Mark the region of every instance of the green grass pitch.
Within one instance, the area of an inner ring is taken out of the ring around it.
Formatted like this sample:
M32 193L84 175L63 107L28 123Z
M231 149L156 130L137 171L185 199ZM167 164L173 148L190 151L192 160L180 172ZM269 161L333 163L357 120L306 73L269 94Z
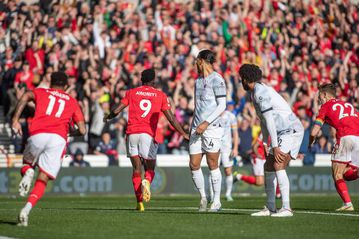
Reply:
M20 238L64 238L68 239L77 238L153 238L157 239L166 238L203 238L207 239L214 238L298 238L305 239L316 238L346 238L359 238L359 212L345 213L335 213L334 209L341 205L339 197L334 195L328 196L292 196L292 205L295 211L294 218L256 218L250 217L250 213L264 205L265 197L235 197L235 202L222 202L223 211L219 213L199 213L196 209L200 199L190 196L155 196L145 205L146 211L141 213L134 210L135 205L134 196L101 196L67 197L45 196L32 211L29 222L29 227L25 228L15 226L18 213L24 204L25 199L0 197L0 236ZM359 206L359 196L352 197L354 205Z

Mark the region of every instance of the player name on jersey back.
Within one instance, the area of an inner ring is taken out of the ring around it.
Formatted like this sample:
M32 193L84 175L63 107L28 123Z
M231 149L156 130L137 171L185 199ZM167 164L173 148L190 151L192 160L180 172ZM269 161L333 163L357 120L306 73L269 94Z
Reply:
M127 135L133 134L144 133L148 134L153 137L155 137L157 129L157 126L161 111L170 110L170 105L166 95L161 91L156 89L151 86L146 86L144 85L127 91L125 97L120 101L129 107L128 124L126 132Z
M142 96L157 97L157 93L151 92L136 91L136 95Z

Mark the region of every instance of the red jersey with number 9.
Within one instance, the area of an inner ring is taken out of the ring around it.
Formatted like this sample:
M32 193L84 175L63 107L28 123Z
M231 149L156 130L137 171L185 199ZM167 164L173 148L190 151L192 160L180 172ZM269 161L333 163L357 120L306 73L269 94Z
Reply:
M52 133L57 134L67 140L67 136L69 128L69 124L71 120L76 123L84 120L83 114L76 100L69 95L63 91L58 89L48 89L38 88L33 90L35 105L35 115L30 124L29 128L30 136L40 133Z
M121 102L129 107L128 124L126 134L133 134L146 133L155 138L158 122L161 112L171 109L167 96L163 92L156 89L150 86L141 86L136 88L128 90L125 96Z
M320 107L319 113L316 119L315 124L322 126L325 122L336 129L336 134L337 142L340 142L340 138L348 135L359 136L359 113L357 112L352 104L337 99L333 99L328 101Z

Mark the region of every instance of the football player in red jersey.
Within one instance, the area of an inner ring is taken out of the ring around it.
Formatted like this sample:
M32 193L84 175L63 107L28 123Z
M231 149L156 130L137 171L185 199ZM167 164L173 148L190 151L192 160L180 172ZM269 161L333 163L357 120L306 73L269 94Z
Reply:
M162 111L173 127L188 141L189 135L185 132L171 111L171 107L167 96L161 91L154 88L155 82L155 71L152 69L146 69L141 74L142 86L132 89L127 91L119 106L104 117L104 121L114 118L123 110L128 106L128 124L126 132L127 138L128 154L131 160L133 167L133 173L132 180L137 202L137 210L144 211L144 206L142 201L149 202L151 195L150 190L150 186L155 174L154 170L155 168L158 145L155 139L158 121ZM141 172L142 164L144 165L145 173L144 179L142 181Z
M313 144L323 124L327 123L336 129L336 143L332 155L332 171L333 177L337 191L345 204L341 207L336 210L338 211L352 211L354 210L345 181L344 180L350 181L358 178L359 156L359 114L350 103L336 99L336 90L334 84L324 84L319 87L319 102L322 104L311 132L309 145Z
M19 226L28 226L28 216L31 210L43 195L48 181L56 178L61 166L61 158L65 148L67 140L67 135L69 131L69 124L72 120L78 127L79 129L70 133L74 135L84 135L86 131L83 114L76 100L63 91L67 88L67 74L60 72L54 72L51 76L51 82L50 89L39 88L26 92L21 98L16 107L15 113L12 119L12 128L15 133L22 135L21 126L19 122L19 118L28 102L33 101L35 104L35 115L29 127L30 136L28 139L26 147L24 151L23 160L24 165L21 170L22 178L19 187L20 196L25 196L29 192L34 174L34 167L39 167L39 174L25 206L21 211L19 215Z

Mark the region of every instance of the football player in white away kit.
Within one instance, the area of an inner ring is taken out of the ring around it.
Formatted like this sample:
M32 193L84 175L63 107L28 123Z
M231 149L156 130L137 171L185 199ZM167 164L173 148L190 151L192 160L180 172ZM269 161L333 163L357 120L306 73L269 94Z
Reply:
M290 205L290 183L285 169L291 158L296 160L304 135L304 129L300 121L292 111L288 104L273 88L260 83L262 76L262 72L260 68L253 64L245 64L240 67L239 73L245 90L251 92L251 96L255 107L256 112L261 122L262 131L264 144L267 145L269 136L271 138L269 152L265 145L267 158L264 166L265 172L265 189L267 196L267 203L265 208L257 213L253 213L252 216L289 217L293 215ZM278 182L282 197L282 207L278 212L275 205L276 180Z
M202 156L206 153L207 163L210 170L211 182L213 188L214 194L213 202L209 210L211 212L218 212L221 208L220 197L222 176L218 165L218 161L221 145L221 139L223 135L224 129L221 124L220 119L220 115L225 111L226 105L226 89L225 82L221 75L214 71L212 65L215 61L215 54L209 50L201 50L196 59L196 64L199 76L195 83L195 110L192 125L189 146L190 162L190 166L193 181L201 196L199 211L207 211L207 201L204 178L201 168Z
M222 163L225 173L226 177L225 181L226 185L226 194L225 194L227 201L234 201L231 195L233 186L233 178L232 171L233 163L232 158L237 156L238 154L239 137L238 136L238 125L236 116L232 113L230 111L226 110L220 117L224 130L224 134L221 141L222 145L220 151L220 162ZM211 176L209 176L209 180L210 190L211 201L213 201L213 189L211 185ZM232 139L233 136L233 141Z

